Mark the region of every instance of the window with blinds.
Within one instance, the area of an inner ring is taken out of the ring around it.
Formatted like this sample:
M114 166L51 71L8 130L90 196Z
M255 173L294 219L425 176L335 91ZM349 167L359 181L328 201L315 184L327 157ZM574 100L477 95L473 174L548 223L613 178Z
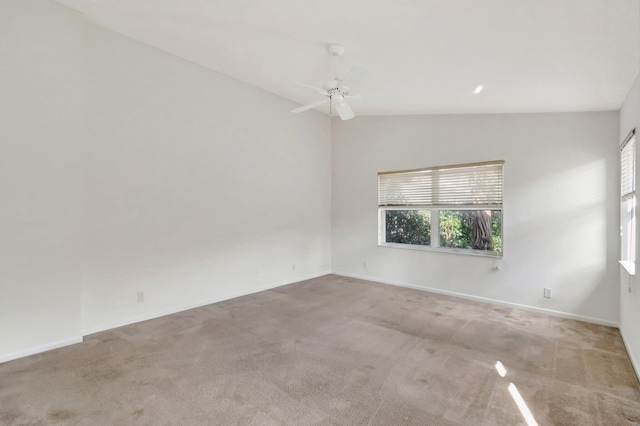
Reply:
M621 255L620 262L630 274L635 275L635 254L636 248L635 233L636 176L636 153L635 128L627 137L621 145L620 154L620 187L621 191L620 196L620 203Z
M488 162L434 167L415 170L384 172L378 172L379 244L387 246L399 246L502 256L503 161Z

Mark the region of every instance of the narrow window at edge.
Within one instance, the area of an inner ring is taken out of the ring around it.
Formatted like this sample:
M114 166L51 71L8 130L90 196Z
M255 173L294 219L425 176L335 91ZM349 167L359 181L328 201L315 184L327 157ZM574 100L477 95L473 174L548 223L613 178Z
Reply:
M635 130L634 128L621 145L620 154L620 171L621 175L620 184L620 230L621 240L620 263L631 275L635 275L636 247L636 234L635 227L636 217L635 213L636 205L636 153Z

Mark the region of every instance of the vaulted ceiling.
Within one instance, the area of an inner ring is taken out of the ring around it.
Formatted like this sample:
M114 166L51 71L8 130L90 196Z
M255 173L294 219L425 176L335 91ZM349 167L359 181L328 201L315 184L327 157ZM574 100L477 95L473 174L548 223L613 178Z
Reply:
M301 104L320 99L318 95L300 90L289 83L292 79L320 87L333 77L333 61L327 52L328 43L341 43L347 51L338 61L338 75L343 76L355 64L371 69L360 90L375 95L352 102L357 115L589 111L618 109L640 69L640 2L633 0L328 0L320 2L300 0L56 0L85 15L88 20L96 24ZM473 93L479 84L484 89L478 94ZM318 109L327 113L327 105Z

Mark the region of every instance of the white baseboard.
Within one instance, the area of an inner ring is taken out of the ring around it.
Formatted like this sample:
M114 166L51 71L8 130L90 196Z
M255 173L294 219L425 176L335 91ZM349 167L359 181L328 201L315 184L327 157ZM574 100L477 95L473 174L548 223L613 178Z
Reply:
M33 347L27 349L0 355L0 363L6 362L32 355L63 347L74 344L81 343L84 337L80 336L79 337L75 337L52 342L46 344Z
M622 327L620 327L619 330L627 353L631 362L633 368L639 381L640 381L640 367L636 360L626 337L624 331Z
M239 297L279 287L306 280L320 277L332 273L329 271L324 271L320 273L307 276L297 277L293 280L289 280L280 282L272 283L259 287L244 291L231 293L215 298L159 310L130 318L122 319L108 323L86 328L82 330L82 335L85 336L95 333L112 329L176 313Z
M553 316L581 321L601 325L619 328L619 323L597 318L579 315L532 306L503 301L494 299L443 290L435 288L420 286L403 282L387 280L355 274L340 272L333 272L334 274L349 277L355 278L391 285L446 295L470 300L483 302L507 307L520 309L549 315Z

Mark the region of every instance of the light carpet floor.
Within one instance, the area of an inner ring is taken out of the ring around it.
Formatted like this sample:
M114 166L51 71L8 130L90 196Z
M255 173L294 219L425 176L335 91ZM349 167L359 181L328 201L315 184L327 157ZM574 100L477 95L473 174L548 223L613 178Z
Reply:
M640 423L640 389L617 329L413 290L331 275L88 336L84 343L0 364L0 425L76 424L81 425L282 425L527 425L526 410L539 425L617 425ZM516 401L522 397L521 410Z

